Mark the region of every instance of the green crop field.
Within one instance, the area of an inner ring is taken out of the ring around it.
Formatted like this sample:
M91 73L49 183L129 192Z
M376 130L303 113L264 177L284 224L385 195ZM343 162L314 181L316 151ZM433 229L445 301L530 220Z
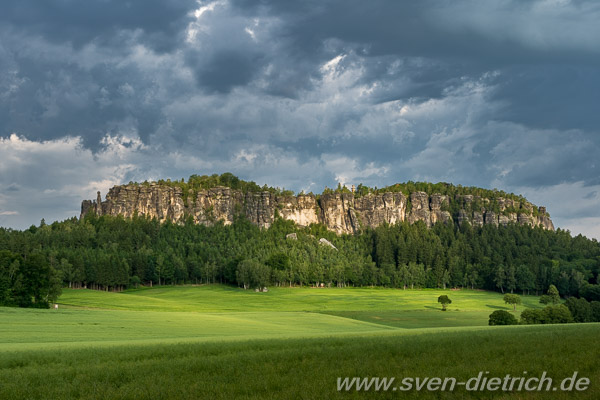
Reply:
M410 392L416 398L492 397L511 396L519 398L596 398L600 392L600 349L596 341L600 334L600 324L487 327L488 314L497 309L511 310L498 293L467 290L408 290L373 288L318 289L314 288L274 288L264 294L225 286L223 285L145 288L118 293L84 290L65 290L59 301L59 310L0 308L0 399L80 399L315 398L397 398L403 394L392 392L337 392L336 377L453 377L466 380L480 371L489 371L490 376L521 375L525 370L531 376L544 372L557 380L577 373L591 379L590 389L576 393L550 392L493 393L489 392ZM523 305L518 306L516 314L526 307L541 307L536 296L523 296ZM436 298L441 294L447 294L453 301L447 312L442 312Z

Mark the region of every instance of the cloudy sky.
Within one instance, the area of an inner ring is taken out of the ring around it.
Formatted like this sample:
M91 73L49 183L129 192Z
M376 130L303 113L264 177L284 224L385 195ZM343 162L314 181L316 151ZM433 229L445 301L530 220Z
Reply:
M6 0L0 14L0 225L21 229L45 219L51 221L78 215L81 201L122 182L228 172L261 184L317 192L338 182L382 186L410 180L443 181L521 193L538 205L546 205L557 227L600 239L600 23L600 3L586 0L488 1L469 0L375 1L175 0Z

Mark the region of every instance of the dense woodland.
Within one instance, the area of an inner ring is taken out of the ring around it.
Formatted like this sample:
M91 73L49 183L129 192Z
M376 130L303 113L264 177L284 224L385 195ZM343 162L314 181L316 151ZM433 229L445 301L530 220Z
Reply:
M380 286L400 288L434 288L463 287L521 293L545 293L551 284L556 285L562 296L579 296L581 291L594 295L600 268L600 244L582 236L572 237L568 231L551 231L519 225L476 227L438 224L429 229L421 222L368 229L359 234L338 236L321 225L299 228L292 222L278 218L269 229L261 230L241 216L229 227L217 222L214 226L195 225L191 221L181 224L161 223L141 217L126 220L120 217L87 215L82 221L75 218L47 225L43 222L24 231L0 228L0 304L45 307L58 296L62 287L119 290L140 285L223 283L248 288L260 288L271 285ZM336 248L318 242L320 238L327 238ZM297 238L286 237L294 232Z

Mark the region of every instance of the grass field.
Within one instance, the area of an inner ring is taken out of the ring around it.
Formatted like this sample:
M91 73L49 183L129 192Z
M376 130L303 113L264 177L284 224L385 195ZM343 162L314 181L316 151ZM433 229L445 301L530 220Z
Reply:
M68 347L90 345L105 345L166 342L197 341L210 341L286 337L309 337L342 334L360 334L394 330L389 327L351 319L314 313L294 312L243 312L221 313L122 311L90 310L20 310L0 308L0 352L5 350L33 349L51 347Z
M224 286L189 286L176 288L170 287L134 290L121 293L108 293L83 290L66 290L60 300L61 305L70 307L98 309L194 312L209 313L253 312L303 312L322 313L405 329L465 326L484 326L488 324L489 314L497 309L512 310L510 306L504 304L500 293L472 290L407 290L372 288L323 289L309 288L274 288L266 293L257 293ZM522 296L523 305L519 306L516 315L525 307L540 308L537 296ZM441 294L448 294L453 301L447 312L442 313L436 298Z
M433 310L438 312L441 308L437 301L438 295L447 294L453 301L449 310L472 311L485 311L489 314L496 309L512 309L502 301L503 296L499 293L475 290L409 290L378 288L349 288L339 289L295 288L271 288L266 294L227 286L211 285L209 286L194 286L147 288L116 293L86 290L65 290L59 300L60 304L73 307L129 310L214 312L283 311L325 312L344 311L417 310L424 311ZM522 296L524 307L540 307L537 296Z
M512 309L503 303L501 294L479 291L410 290L355 288L340 289L274 288L265 294L216 285L211 286L164 287L115 293L84 290L65 290L59 301L59 310L0 309L0 399L80 399L313 398L397 398L401 392L337 392L336 378L348 376L373 377L435 376L467 379L481 371L490 371L490 376L521 375L525 370L531 376L547 371L547 375L560 380L576 371L592 380L589 390L580 393L546 392L495 393L491 392L410 392L412 398L492 397L505 396L520 398L597 398L600 391L600 347L596 344L600 333L600 324L578 324L547 326L487 327L488 316L494 309ZM448 311L442 312L436 298L444 292L453 300ZM526 296L518 310L528 307L540 307L537 297Z
M523 370L531 376L540 376L544 370L548 376L558 381L578 371L579 375L591 379L592 384L588 390L579 393L545 392L517 392L513 397L538 399L555 398L597 399L600 370L598 359L600 352L596 343L600 328L597 324L586 325L500 327L458 331L431 330L415 334L297 339L287 339L177 344L151 344L88 349L74 348L0 353L0 399L230 399L259 398L277 399L378 398L462 398L466 397L485 398L499 397L498 392L466 392L459 388L454 392L411 392L404 394L393 392L337 392L337 377L394 377L399 380L403 377L452 377L465 381L483 371L489 371L489 376L523 376Z

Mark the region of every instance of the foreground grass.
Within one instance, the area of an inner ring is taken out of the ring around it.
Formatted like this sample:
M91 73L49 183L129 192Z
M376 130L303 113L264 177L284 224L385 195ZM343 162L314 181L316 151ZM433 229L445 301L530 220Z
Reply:
M275 398L280 399L355 398L359 397L394 398L409 396L416 398L488 398L506 396L529 399L562 398L597 399L599 394L600 368L597 338L600 333L600 324L573 324L569 325L496 327L461 330L397 331L402 334L358 337L265 340L167 345L154 345L102 348L0 352L0 399L187 399L210 398L214 399ZM411 392L406 395L398 392L336 392L336 377L433 377L453 377L465 381L480 371L489 371L489 376L522 376L525 370L529 376L539 376L543 371L556 380L571 376L574 371L591 380L590 389L581 393L541 392L521 392L510 395L494 392L465 392L462 388L454 392Z

